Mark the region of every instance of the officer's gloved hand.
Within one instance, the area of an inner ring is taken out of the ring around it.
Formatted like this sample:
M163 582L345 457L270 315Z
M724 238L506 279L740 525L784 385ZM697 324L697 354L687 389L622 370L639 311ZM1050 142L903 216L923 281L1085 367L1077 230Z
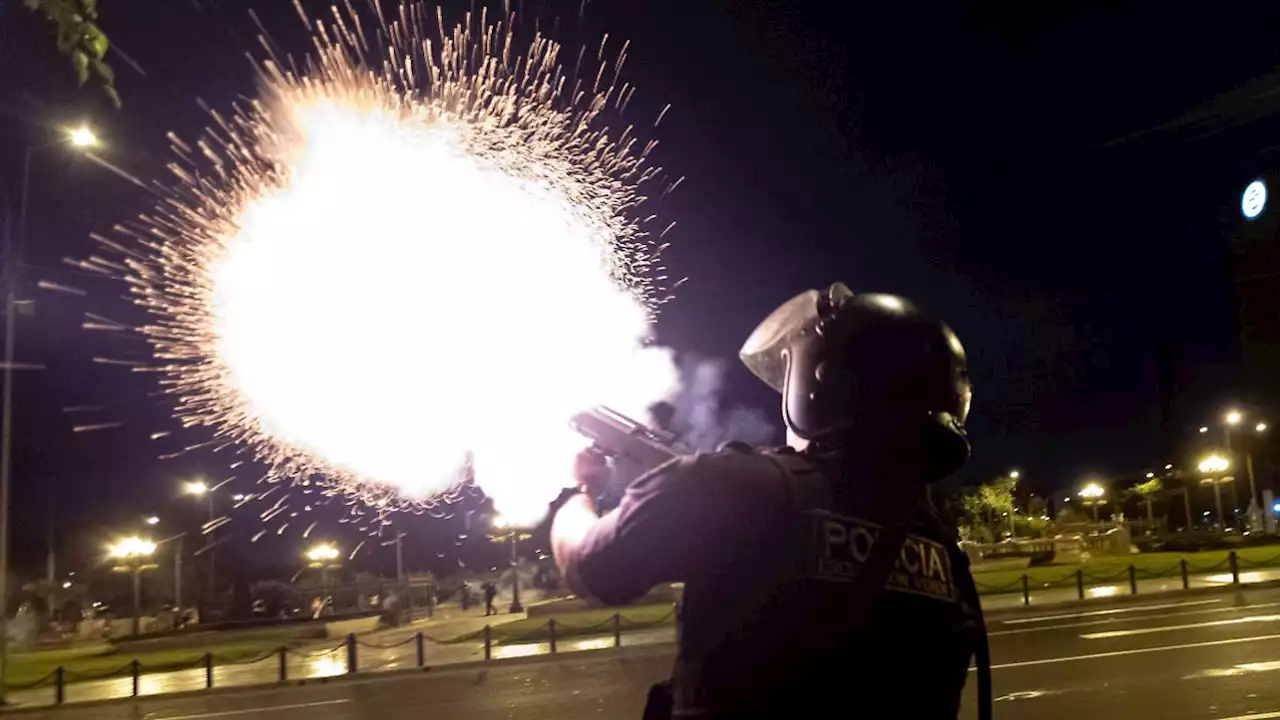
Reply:
M600 496L605 490L611 478L612 472L605 457L591 447L578 453L574 463L574 477L579 489L593 498Z

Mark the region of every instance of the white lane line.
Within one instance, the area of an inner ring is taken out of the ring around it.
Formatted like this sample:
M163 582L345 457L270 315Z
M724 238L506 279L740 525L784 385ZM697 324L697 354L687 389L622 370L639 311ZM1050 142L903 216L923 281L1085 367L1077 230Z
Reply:
M991 670L1052 664L1132 655L1153 653L1186 649L1263 641L1280 639L1280 634L1269 635L1211 641L1204 642L1096 653L1065 657L997 664L991 666ZM976 668L971 667L969 671L974 672Z
M1213 599L1196 601L1150 605L1067 614L1052 615L1000 621L1004 624L1010 625L1034 623L1060 619L1064 619L1137 612L1210 604L1221 603L1223 599Z
M1273 720L1280 717L1280 712L1265 712L1267 713L1262 713L1243 715L1226 718L1222 718L1221 720Z
M1149 634L1181 630L1251 623L1280 622L1280 615L1273 614L1269 615L1261 615L1197 623L1110 631L1082 634L1081 639L1093 640Z
M350 703L350 698L294 704L257 707L226 711L173 716L156 717L152 716L149 720L193 720L201 718L210 718L279 711L284 710L314 707Z
M1280 602L1274 602L1238 607L1230 607L1216 608L1124 618L1114 618L1040 627L1022 628L988 632L989 636L1020 634L1083 627L1103 625L1110 625L1123 622L1133 622L1152 619L1165 619L1175 617L1233 612L1243 612L1257 609L1273 607L1280 607Z

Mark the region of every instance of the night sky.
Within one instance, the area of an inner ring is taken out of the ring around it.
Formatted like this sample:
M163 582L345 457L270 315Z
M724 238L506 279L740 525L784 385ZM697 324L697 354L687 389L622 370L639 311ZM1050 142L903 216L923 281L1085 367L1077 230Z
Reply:
M685 182L661 207L662 218L677 222L666 263L687 281L659 321L659 340L681 351L730 359L757 321L793 293L841 279L856 290L901 293L953 325L969 350L976 390L971 429L976 455L961 477L977 480L1016 466L1038 488L1067 488L1085 475L1129 477L1183 454L1200 426L1228 401L1275 407L1240 372L1227 256L1240 190L1269 165L1277 125L1280 7L1241 14L1224 5L1179 17L1156 3L941 3L933 10L844 2L591 1L583 14L575 1L525 4L525 20L537 16L567 42L631 39L624 79L640 86L627 116L643 128L669 102L655 160ZM17 561L38 563L47 498L54 496L68 554L142 514L183 506L173 498L178 479L201 473L220 480L227 460L198 453L163 463L148 433L174 428L143 378L122 368L93 364L93 356L145 360L145 345L77 329L85 310L136 323L118 285L33 270L28 281L44 277L84 288L88 297L35 292L36 314L22 319L18 360L44 363L48 370L19 374L15 507ZM281 45L301 51L304 38L291 6L282 0L101 0L101 26L129 59L111 55L125 108L113 111L93 87L76 91L68 62L57 54L44 22L12 0L0 2L0 192L16 210L24 147L47 140L58 125L90 120L109 144L102 157L146 180L162 176L168 130L193 139L207 120L195 98L220 107L254 88L245 52L254 51L253 7ZM147 209L146 195L100 168L54 148L38 152L31 176L27 260L40 269L95 251L86 236ZM735 365L730 366L724 403L774 411L778 400ZM1158 378L1163 356L1173 403L1162 418ZM72 434L76 423L123 421L120 428ZM445 1L446 17L456 21L469 4ZM63 413L75 405L106 406L102 411Z

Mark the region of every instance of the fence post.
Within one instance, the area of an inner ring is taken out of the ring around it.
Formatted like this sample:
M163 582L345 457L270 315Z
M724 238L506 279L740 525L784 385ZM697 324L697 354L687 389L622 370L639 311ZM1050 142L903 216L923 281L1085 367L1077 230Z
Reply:
M1138 593L1136 573L1135 565L1131 564L1128 568L1128 576L1132 596Z
M65 702L65 685L64 668L59 665L55 670L55 701L59 706Z
M492 659L492 625L486 625L483 630L484 646L484 658L486 662Z
M550 653L554 655L557 651L556 620L553 618L548 622L549 628L550 640L549 645Z
M1021 577L1021 581L1024 605L1030 605L1029 580L1028 575L1024 573Z
M1185 558L1180 560L1180 565L1182 585L1184 590L1189 589L1188 563Z
M134 658L131 664L132 680L132 693L133 697L137 697L139 695L140 685L140 675L141 665L138 659Z
M1229 554L1228 558L1232 576L1232 581L1234 585L1240 585L1239 576L1238 558L1236 553L1233 549Z
M621 647L621 636L620 613L615 612L612 617L612 623L614 638L614 647Z
M206 688L213 688L214 684L214 668L213 655L211 652L207 652L204 657L204 661L206 674Z
M348 633L346 644L347 654L347 674L357 673L357 643L355 633Z
M287 669L287 648L284 646L280 646L278 653L278 681L282 683L286 682L288 678Z
M1083 601L1085 597L1085 591L1083 573L1081 569L1076 570L1076 580L1078 599Z
M415 639L416 645L417 666L420 668L425 667L425 653L424 636L422 632L418 632Z

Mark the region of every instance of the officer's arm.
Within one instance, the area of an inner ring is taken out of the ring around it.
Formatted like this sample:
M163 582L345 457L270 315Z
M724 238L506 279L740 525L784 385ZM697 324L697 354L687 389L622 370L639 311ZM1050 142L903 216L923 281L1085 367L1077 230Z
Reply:
M618 605L633 601L659 583L686 580L700 568L718 563L718 552L734 544L733 533L746 518L735 517L737 504L720 492L719 477L708 477L703 463L693 457L674 461L632 484L616 509L597 519L593 502L585 495L574 496L557 513L552 532L553 550L563 577L577 594L595 597L608 604Z

